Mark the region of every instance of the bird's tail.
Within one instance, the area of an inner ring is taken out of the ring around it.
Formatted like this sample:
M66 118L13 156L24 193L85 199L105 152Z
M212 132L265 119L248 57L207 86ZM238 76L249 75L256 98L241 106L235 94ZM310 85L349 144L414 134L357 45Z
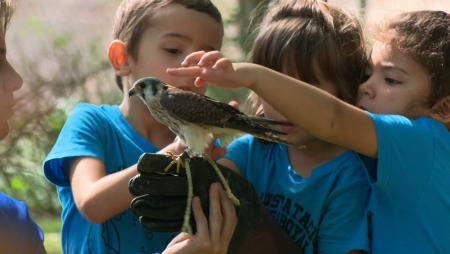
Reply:
M269 118L251 116L246 115L246 116L244 117L253 122L259 123L263 125L288 125L292 126L292 123L291 123L287 121L283 121L268 119Z
M228 120L224 127L237 130L251 134L258 138L268 141L272 142L281 143L289 145L296 147L304 147L297 144L292 143L287 140L287 133L271 128L271 126L276 125L292 125L291 123L284 121L278 121L260 117L248 116L243 114L241 115L237 115L236 118Z

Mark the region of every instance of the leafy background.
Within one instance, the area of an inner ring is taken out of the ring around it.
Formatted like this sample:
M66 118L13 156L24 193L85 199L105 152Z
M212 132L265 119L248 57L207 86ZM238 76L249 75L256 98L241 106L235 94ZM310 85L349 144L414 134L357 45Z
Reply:
M106 57L106 50L112 36L112 22L119 0L92 0L88 1L70 0L15 0L17 8L7 35L8 58L24 78L24 86L17 94L17 112L11 124L13 130L7 139L0 143L0 191L27 202L31 212L45 232L45 245L49 253L60 253L60 209L54 186L45 181L41 167L43 160L55 141L70 111L77 102L86 101L97 104L112 104L121 102L121 94L114 84L112 71ZM248 28L249 18L256 5L262 1L255 0L213 0L222 12L225 20L225 38L223 53L234 60L245 60L252 38ZM397 1L379 0L330 0L329 2L343 7L360 17L369 36L376 30L376 25L386 17L398 12L423 8L450 10L450 1L428 0L401 0ZM208 94L223 101L234 99L243 102L247 92L243 90L232 93L217 89L210 89Z

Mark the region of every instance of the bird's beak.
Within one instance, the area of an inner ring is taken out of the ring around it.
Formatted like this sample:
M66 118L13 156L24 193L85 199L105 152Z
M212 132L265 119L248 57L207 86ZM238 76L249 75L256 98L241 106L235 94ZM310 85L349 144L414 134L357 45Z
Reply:
M128 94L129 96L130 97L136 94L140 93L140 87L135 85L136 86L134 86L130 89Z

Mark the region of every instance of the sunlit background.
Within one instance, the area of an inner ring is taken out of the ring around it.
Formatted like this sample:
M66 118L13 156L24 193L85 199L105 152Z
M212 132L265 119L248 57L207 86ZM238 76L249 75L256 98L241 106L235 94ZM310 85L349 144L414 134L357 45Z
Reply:
M49 253L60 253L60 207L54 187L47 182L42 175L41 164L56 138L68 114L77 102L86 101L97 104L106 103L120 103L121 94L114 84L112 72L106 57L106 49L112 37L112 22L119 0L19 0L16 4L17 8L7 35L8 57L24 78L24 86L18 94L17 113L12 123L13 130L7 139L0 143L0 190L12 196L24 200L29 204L31 212L45 232L45 244ZM363 24L369 41L376 30L376 26L386 18L399 12L426 8L450 11L450 0L395 0L329 0L330 3L341 6L359 17ZM249 18L253 9L261 1L249 0L215 0L225 19L225 40L223 52L233 60L245 60L249 44L247 27ZM224 101L232 99L245 100L245 91L227 93L217 89L208 91L210 95Z

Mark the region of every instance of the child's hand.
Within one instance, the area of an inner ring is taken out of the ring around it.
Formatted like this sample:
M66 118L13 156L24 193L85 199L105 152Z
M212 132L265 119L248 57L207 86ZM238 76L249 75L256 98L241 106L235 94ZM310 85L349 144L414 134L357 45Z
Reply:
M198 197L193 198L193 211L196 223L197 231L196 235L190 235L182 232L171 241L164 252L164 254L175 253L181 254L182 253L227 253L227 251L237 223L237 218L235 209L233 203L229 199L219 184L216 183L211 185L209 195L210 199L209 224L202 210L200 201Z
M181 64L182 67L176 68L168 68L167 73L174 76L195 77L195 85L199 87L205 86L207 82L220 87L234 88L241 87L245 87L250 85L250 82L246 81L245 76L236 71L235 70L233 65L229 59L223 57L219 51L212 51L208 52L202 51L198 51L188 55Z
M178 136L177 136L173 142L162 149L157 153L164 154L181 155L186 149L187 147L181 140Z

